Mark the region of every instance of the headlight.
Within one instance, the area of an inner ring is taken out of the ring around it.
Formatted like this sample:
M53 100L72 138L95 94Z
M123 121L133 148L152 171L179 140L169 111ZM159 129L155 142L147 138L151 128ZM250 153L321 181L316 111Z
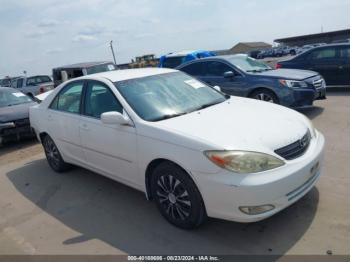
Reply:
M303 81L289 80L279 80L280 83L285 86L291 88L304 88L308 87L307 83Z
M255 173L264 171L276 168L284 165L284 161L281 160L273 156L267 154L255 152L245 151L205 151L204 153L212 162L218 166L233 172L244 174L251 173Z

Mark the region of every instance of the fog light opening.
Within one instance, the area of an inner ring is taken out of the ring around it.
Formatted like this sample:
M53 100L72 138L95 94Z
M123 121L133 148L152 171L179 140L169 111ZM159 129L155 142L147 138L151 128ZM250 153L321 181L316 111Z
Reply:
M272 205L262 205L260 206L247 206L239 207L240 211L246 214L251 215L256 215L261 214L272 210L276 207Z

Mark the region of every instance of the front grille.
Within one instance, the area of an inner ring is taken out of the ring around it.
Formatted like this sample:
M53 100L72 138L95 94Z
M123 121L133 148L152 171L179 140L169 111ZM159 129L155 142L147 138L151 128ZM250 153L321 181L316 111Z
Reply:
M14 121L16 127L21 127L30 125L29 118L24 118L26 119L22 119Z
M296 158L304 154L309 146L311 138L311 135L309 129L306 134L299 140L295 142L284 147L278 149L274 151L277 154L287 160L291 160Z
M323 86L323 81L325 80L321 79L318 79L320 80L315 80L313 81L313 85L315 88L316 89L322 88Z

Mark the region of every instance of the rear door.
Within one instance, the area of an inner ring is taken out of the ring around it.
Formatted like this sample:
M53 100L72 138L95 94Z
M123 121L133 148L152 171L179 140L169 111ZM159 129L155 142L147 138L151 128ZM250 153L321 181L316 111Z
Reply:
M318 48L314 50L310 51L308 58L309 62L309 65L307 69L318 72L322 75L325 80L327 85L339 85L340 62L337 53L336 47L327 47L323 48Z
M66 85L56 96L49 108L47 116L48 130L49 135L52 137L59 149L63 155L70 158L74 161L81 163L85 161L81 145L79 129L81 106L81 101L84 85L84 81L75 81Z
M339 70L339 85L349 86L350 84L350 46L342 46L340 47L339 48L339 55L340 59Z

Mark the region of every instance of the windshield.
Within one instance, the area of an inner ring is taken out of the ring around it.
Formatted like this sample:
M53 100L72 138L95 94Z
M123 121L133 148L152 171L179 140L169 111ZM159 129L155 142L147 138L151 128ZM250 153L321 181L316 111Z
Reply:
M220 103L227 99L223 94L191 77L181 72L173 72L175 73L170 73L123 81L115 83L116 87L136 113L143 119L147 121L157 121L178 116Z
M166 57L164 61L163 62L163 67L168 68L175 68L183 63L185 59L185 56L178 56L174 57Z
M29 97L22 93L15 90L1 90L0 88L0 107L4 107L16 105L33 102Z
M114 64L110 63L111 64L104 64L98 65L88 68L87 69L87 73L88 75L98 73L111 71L116 70L116 68Z
M258 72L265 71L273 69L272 68L263 63L256 60L248 56L234 56L227 59L233 64L233 65L246 72Z

